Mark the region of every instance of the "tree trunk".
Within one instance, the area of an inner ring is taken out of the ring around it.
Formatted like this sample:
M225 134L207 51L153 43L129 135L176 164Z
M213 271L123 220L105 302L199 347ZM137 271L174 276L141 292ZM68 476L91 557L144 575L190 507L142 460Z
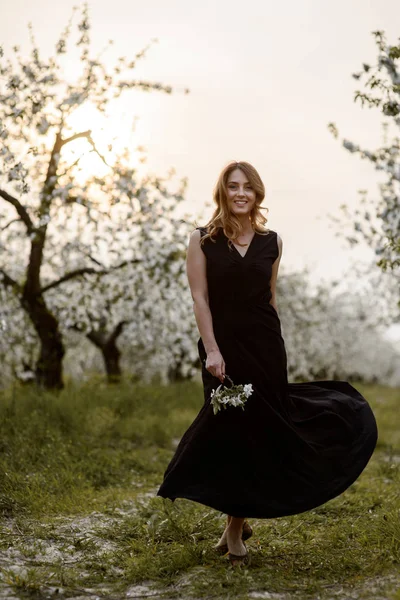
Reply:
M109 383L118 383L122 374L120 366L120 361L121 353L116 343L118 338L121 333L126 322L122 320L116 327L112 333L108 336L105 330L105 324L103 324L100 330L92 331L87 334L87 338L101 350L104 363Z
M41 271L47 232L47 224L50 220L50 211L57 180L57 169L63 144L62 133L58 130L51 154L45 181L44 181L38 213L39 223L45 217L45 221L35 229L25 208L23 212L31 242L30 254L26 274L26 279L21 298L21 305L27 311L40 340L40 353L35 372L37 384L47 389L60 389L64 387L62 376L62 362L65 352L58 321L48 308L41 290Z
M101 349L106 370L107 376L109 382L118 382L121 376L120 359L121 353L119 349L116 344L116 340L112 340L112 341L105 344Z
M47 389L62 389L64 386L62 374L62 362L65 352L63 343L57 320L50 311L41 295L33 296L25 292L22 299L22 306L27 312L31 320L40 340L40 353L35 370L36 382L38 385Z

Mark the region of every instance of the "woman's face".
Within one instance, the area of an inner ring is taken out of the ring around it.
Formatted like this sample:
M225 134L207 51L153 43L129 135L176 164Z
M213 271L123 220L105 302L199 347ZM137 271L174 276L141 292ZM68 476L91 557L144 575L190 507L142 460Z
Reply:
M256 194L246 176L241 169L237 168L230 173L227 183L227 195L228 205L231 211L238 216L250 214L256 199Z

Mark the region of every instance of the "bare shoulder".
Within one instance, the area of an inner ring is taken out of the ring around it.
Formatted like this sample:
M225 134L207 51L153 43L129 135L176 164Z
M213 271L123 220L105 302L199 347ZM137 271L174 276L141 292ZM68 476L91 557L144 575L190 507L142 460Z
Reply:
M200 239L201 235L201 232L199 228L196 228L191 232L190 237L192 239Z
M188 246L188 255L192 257L198 257L202 258L205 254L205 250L201 243L201 239L202 235L200 230L196 227L190 234Z
M273 263L276 269L277 269L281 259L283 251L283 242L282 238L279 233L275 231L276 237L276 242L278 250L278 255Z
M198 229L194 229L190 234L189 242L191 246L195 245L199 245L199 243L201 239L201 231Z

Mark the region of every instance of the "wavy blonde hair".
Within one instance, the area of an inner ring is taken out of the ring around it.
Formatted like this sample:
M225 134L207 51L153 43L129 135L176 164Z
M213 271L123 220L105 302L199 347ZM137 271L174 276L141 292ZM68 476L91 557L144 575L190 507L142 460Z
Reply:
M253 229L258 233L264 235L268 234L270 230L264 228L264 224L269 220L260 212L269 208L260 206L265 197L265 188L260 176L257 171L250 163L242 161L240 162L232 161L221 171L213 192L213 199L216 205L216 208L211 218L205 226L207 232L201 239L201 244L208 237L214 242L216 242L216 236L221 228L228 239L228 245L231 246L233 240L237 239L242 232L242 227L240 222L230 210L228 205L227 194L227 184L229 176L234 170L239 169L245 174L256 194L255 202L250 214L250 219Z

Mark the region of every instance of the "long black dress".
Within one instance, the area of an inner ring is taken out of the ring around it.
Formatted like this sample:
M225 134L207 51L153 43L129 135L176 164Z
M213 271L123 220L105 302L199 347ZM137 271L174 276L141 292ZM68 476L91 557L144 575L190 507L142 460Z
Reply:
M366 399L346 381L313 381L302 383L287 383L287 357L278 314L269 302L271 298L270 282L272 266L279 254L276 232L271 230L265 235L256 232L243 258L234 245L230 248L223 230L219 229L216 242L207 237L202 248L206 256L209 300L215 338L226 365L226 372L235 384L253 384L253 391L244 408L229 407L214 414L210 401L211 393L222 382L205 369L206 354L202 339L198 339L198 350L201 361L204 393L204 403L196 418L184 434L167 468L157 495L174 501L177 497L190 499L236 517L271 518L300 513L318 506L339 495L355 481L365 468L375 449L378 433L374 415ZM199 227L202 237L207 230Z

